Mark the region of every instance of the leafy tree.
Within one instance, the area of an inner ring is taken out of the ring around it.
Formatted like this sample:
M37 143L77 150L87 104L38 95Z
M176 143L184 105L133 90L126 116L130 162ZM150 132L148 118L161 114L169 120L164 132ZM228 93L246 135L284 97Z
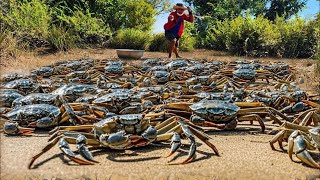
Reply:
M241 1L235 0L211 0L205 1L206 3L202 0L184 0L191 5L192 4L196 11L200 13L203 16L209 16L214 19L218 20L231 19L236 17L244 13L249 13L255 15L257 15L263 12L266 3L265 0L245 0Z
M285 0L267 0L267 5L269 5L265 7L265 17L272 21L274 21L275 20L277 16L282 17L286 18L284 19L289 19L292 15L296 14L306 5L306 1L308 0L289 0L291 1Z

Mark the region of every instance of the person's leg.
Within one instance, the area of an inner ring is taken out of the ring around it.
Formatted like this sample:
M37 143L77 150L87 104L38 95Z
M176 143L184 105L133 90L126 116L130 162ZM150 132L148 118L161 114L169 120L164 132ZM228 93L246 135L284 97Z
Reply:
M178 53L179 43L179 39L177 39L174 45L174 50L173 50L176 56L176 58L182 58Z
M166 30L165 35L166 39L169 41L168 48L169 58L171 58L172 54L173 50L174 52L174 47L176 43L176 39L174 35L170 32L167 32Z
M174 39L170 41L169 44L168 50L169 52L169 58L171 58L172 54L173 50L174 52L176 40Z

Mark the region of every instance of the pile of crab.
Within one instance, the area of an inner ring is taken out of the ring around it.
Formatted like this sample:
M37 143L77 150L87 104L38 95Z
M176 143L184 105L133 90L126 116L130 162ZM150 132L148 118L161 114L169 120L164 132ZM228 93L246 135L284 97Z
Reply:
M48 130L50 135L48 143L42 150L32 158L29 164L30 169L36 159L57 144L63 153L73 161L79 164L97 164L90 151L103 148L126 149L160 142L171 141L170 156L181 147L181 138L189 139L190 147L188 157L181 163L188 163L195 159L197 148L196 137L207 145L219 156L217 148L210 142L211 138L204 132L212 130L233 130L242 125L244 121L260 124L262 133L266 130L265 122L269 121L280 126L276 130L276 135L270 141L271 148L275 150L274 143L279 142L280 148L284 151L283 142L288 143L288 155L293 160L293 154L304 163L312 167L320 169L320 165L314 160L308 151L320 151L320 129L319 125L320 115L319 96L308 94L296 85L296 74L294 68L284 63L265 63L244 60L227 62L181 59L170 61L166 61L159 59L147 59L138 65L113 59L105 60L87 59L83 60L72 60L60 62L34 70L28 75L11 74L1 77L0 102L0 115L4 133L8 135L34 135L38 129ZM75 152L70 149L69 144L77 144L77 152L84 158L79 158Z

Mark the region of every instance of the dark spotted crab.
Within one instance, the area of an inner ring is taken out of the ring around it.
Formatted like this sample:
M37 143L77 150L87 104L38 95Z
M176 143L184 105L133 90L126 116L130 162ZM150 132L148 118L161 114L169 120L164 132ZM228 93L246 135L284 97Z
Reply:
M181 136L186 137L190 142L189 156L181 163L183 164L188 163L195 159L196 151L196 144L195 137L196 137L209 146L217 155L219 155L218 151L214 145L209 141L210 139L207 135L191 126L188 122L183 121L176 116L173 116L153 127L150 124L154 115L132 114L128 114L124 115L116 115L112 116L92 125L76 126L62 126L58 127L52 131L49 143L37 154L33 156L29 164L29 168L31 168L36 159L56 145L58 143L61 151L71 160L81 165L89 165L97 163L88 149L102 149L106 148L117 149L128 149L134 147L145 146L151 144L149 143L167 141L171 139L171 150L168 156L171 156L174 152L178 150L181 145ZM69 147L69 143L77 145L77 150L84 159L78 158L74 152Z

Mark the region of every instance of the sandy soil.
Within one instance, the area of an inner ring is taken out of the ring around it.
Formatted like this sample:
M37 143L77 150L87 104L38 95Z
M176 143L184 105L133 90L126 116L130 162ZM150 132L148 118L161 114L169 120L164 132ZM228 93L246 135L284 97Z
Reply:
M270 149L269 141L273 136L265 133L261 133L258 125L248 125L241 123L235 131L221 131L207 132L212 139L211 142L215 144L221 154L221 157L216 156L207 146L201 143L198 144L197 160L192 163L184 165L170 165L170 161L174 159L171 163L180 162L187 156L188 145L188 141L184 141L184 145L181 151L171 158L164 158L171 147L167 144L156 144L124 151L111 150L97 151L93 153L95 160L99 161L99 164L88 166L79 166L72 162L62 155L57 145L36 161L34 169L27 169L28 162L32 156L43 148L47 140L46 134L42 132L38 135L44 137L7 137L1 133L1 156L0 179L313 179L320 178L320 171L305 166L300 163L293 163L285 152L274 151ZM29 72L32 68L50 64L55 61L66 59L91 58L109 58L116 57L115 50L75 50L67 54L60 53L52 55L36 56L32 53L24 55L16 60L1 61L1 73L16 72ZM300 85L305 89L311 91L314 83L313 66L313 62L308 60L293 60L265 58L260 61L284 61L296 66L301 77L305 81ZM196 50L198 51L181 54L185 57L192 58L204 58L212 60L230 60L239 59L239 57L231 56L220 52ZM144 57L158 57L162 58L166 57L166 53L151 53L147 52ZM275 127L273 124L267 124L267 131ZM320 163L320 154L314 154L316 160ZM72 145L71 148L76 149Z

